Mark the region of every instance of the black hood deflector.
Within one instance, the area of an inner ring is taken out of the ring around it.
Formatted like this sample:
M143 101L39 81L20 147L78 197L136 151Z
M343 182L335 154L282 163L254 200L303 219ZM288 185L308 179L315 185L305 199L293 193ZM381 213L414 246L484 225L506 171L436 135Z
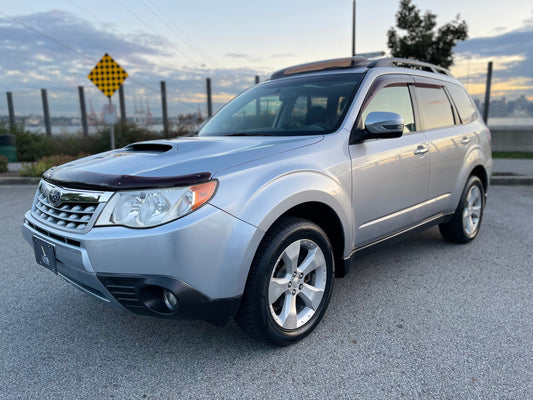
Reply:
M44 173L43 177L46 181L59 186L65 186L72 189L95 190L119 190L159 188L196 185L211 180L211 173L205 172L179 176L163 177L149 177L130 175L116 175L96 173L86 171L72 170L68 168L52 168Z

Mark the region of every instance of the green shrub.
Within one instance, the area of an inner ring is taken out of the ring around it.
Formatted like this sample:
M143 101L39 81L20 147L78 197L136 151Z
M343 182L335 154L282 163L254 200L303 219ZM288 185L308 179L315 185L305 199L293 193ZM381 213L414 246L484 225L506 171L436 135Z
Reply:
M58 166L77 159L87 156L89 154L81 154L81 153L76 156L64 155L65 154L44 157L33 163L23 164L21 169L18 175L24 176L37 177L41 177L44 172L50 168L54 166Z
M8 170L8 160L6 156L2 155L0 155L0 173L3 172L7 172Z
M80 134L64 134L48 136L41 132L37 133L33 133L24 129L23 124L20 124L15 127L8 127L5 123L0 126L0 133L10 133L15 135L17 146L17 157L20 162L34 162L48 156L59 155L66 155L75 156L81 153L86 154L95 154L106 151L110 149L110 130L109 126L104 127L98 132L89 136L83 136ZM115 134L115 147L120 148L134 142L149 140L160 139L164 137L159 133L150 131L144 128L131 123L117 123L114 128ZM171 132L171 136L177 136L186 133L183 129L172 126Z
M3 132L14 134L16 138L17 148L17 157L20 162L34 162L44 157L61 154L74 156L81 153L95 154L106 151L110 149L110 130L108 126L94 135L86 136L65 134L48 136L42 133L33 133L24 129L22 124L15 127L6 127L5 124L0 127L0 133ZM159 133L155 133L139 127L134 124L122 124L120 123L115 125L115 139L116 147L119 148L134 142L139 141L158 139L162 137Z

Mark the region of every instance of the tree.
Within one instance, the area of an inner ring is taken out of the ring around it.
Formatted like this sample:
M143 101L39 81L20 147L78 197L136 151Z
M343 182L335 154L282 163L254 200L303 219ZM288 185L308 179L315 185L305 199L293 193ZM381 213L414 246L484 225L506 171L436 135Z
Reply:
M457 42L464 40L468 37L468 27L465 21L460 19L460 15L457 15L456 19L444 25L435 32L436 24L436 15L428 11L422 16L420 10L408 0L401 0L399 10L396 14L396 25L400 30L404 30L407 32L401 37L395 28L391 27L388 32L388 46L391 51L392 56L411 59L428 62L448 68L453 64L453 49Z

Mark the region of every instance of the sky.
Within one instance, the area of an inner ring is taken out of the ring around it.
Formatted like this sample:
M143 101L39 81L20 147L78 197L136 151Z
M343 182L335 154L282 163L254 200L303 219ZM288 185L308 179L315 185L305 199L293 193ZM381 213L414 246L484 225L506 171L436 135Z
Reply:
M42 114L40 88L47 88L52 116L77 116L77 86L83 85L89 102L98 112L107 99L88 80L87 75L104 53L108 53L130 74L124 85L129 116L137 108L150 107L154 114L160 112L160 81L166 81L170 116L199 110L206 114L205 78L211 77L215 110L238 93L253 84L255 74L263 80L276 70L288 66L317 60L350 56L352 43L352 0L238 0L226 1L114 0L85 2L78 0L18 1L0 0L0 115L7 115L6 92L12 91L17 114ZM486 0L482 2L450 0L413 0L414 4L423 12L428 10L436 14L438 26L453 20L459 13L469 26L469 39L458 44L455 50L455 65L450 69L476 98L484 93L487 62L494 61L493 96L517 97L523 95L533 100L533 2L525 0ZM387 32L394 24L399 0L357 0L356 52L386 51ZM117 93L112 100L119 102Z

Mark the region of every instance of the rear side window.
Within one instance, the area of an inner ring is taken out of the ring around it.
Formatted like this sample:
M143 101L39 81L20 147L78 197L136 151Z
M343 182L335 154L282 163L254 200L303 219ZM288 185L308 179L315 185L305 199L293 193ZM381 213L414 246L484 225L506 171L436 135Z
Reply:
M423 128L426 130L445 127L454 125L454 117L451 104L443 88L438 86L425 86L415 85L415 91L423 123Z
M451 84L448 87L448 88L458 111L462 124L467 124L476 120L477 116L477 111L465 89L460 86Z

